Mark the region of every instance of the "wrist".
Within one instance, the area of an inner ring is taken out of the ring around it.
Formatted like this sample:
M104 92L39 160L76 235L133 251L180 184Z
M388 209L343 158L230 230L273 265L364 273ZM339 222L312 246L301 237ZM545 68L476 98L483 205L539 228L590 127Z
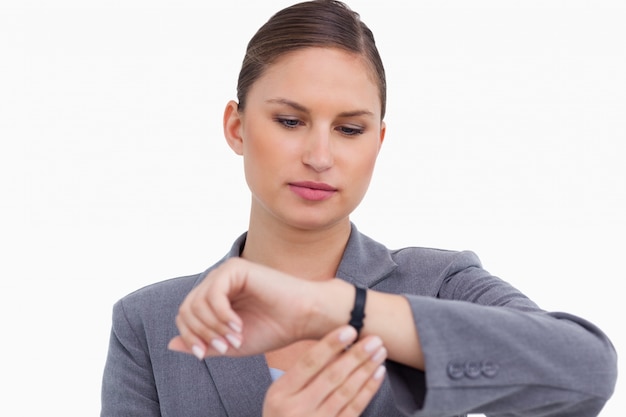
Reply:
M316 287L309 310L306 328L307 338L314 339L319 339L325 336L328 332L342 325L348 324L351 318L351 312L354 306L355 294L354 285L339 279L334 279L315 283Z

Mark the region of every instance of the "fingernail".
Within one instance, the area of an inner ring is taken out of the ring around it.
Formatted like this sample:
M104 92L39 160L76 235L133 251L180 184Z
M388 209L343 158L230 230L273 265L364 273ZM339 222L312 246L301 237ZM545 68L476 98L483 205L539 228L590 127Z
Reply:
M211 346L217 351L221 354L225 354L228 349L228 347L226 343L219 339L213 339L211 342Z
M194 355L195 356L200 360L202 360L205 356L205 352L203 348L197 345L193 345L191 349Z
M381 366L378 367L373 376L373 379L378 380L382 378L385 375L386 371L385 367L381 365Z
M237 333L241 333L242 331L242 329L240 325L232 321L231 321L228 323L230 328L235 332Z
M381 362L385 358L387 354L387 350L383 347L382 347L372 356L372 360L375 362Z
M339 337L340 341L345 343L353 340L356 336L356 330L351 326L347 326L340 332Z
M226 334L225 337L229 342L231 345L237 349L239 349L241 346L241 340L235 336L230 334Z
M373 352L377 349L382 346L382 340L378 337L376 336L369 340L364 347L365 351L370 353Z

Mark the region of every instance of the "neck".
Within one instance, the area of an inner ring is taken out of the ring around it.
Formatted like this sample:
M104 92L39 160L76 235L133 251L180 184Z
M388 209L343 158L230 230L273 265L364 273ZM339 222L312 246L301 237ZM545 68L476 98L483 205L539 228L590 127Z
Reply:
M303 279L316 280L322 280L335 277L340 262L351 231L349 219L347 218L338 223L323 229L305 230L274 222L264 222L251 220L242 257L251 261L259 263Z

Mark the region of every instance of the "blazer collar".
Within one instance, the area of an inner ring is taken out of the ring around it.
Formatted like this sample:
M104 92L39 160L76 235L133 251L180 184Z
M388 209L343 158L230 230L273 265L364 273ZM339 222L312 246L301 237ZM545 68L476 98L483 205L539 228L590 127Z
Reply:
M358 231L355 225L351 223L351 233L337 272L337 277L351 283L360 285L370 288L390 275L398 266L392 259L389 251L386 247L363 234Z
M355 225L351 222L351 232L337 272L337 277L354 284L358 284L367 287L371 287L385 278L397 268L397 264L392 259L389 251L386 247L363 234L359 232ZM229 252L223 259L240 256L248 233L244 233L234 242Z

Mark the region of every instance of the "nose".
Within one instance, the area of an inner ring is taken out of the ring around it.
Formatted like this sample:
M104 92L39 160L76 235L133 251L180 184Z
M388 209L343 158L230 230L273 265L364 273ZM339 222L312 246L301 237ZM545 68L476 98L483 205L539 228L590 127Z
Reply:
M331 136L328 129L316 129L310 131L310 133L306 139L305 146L302 157L302 162L317 172L321 172L330 168L333 164L333 158L331 142Z

